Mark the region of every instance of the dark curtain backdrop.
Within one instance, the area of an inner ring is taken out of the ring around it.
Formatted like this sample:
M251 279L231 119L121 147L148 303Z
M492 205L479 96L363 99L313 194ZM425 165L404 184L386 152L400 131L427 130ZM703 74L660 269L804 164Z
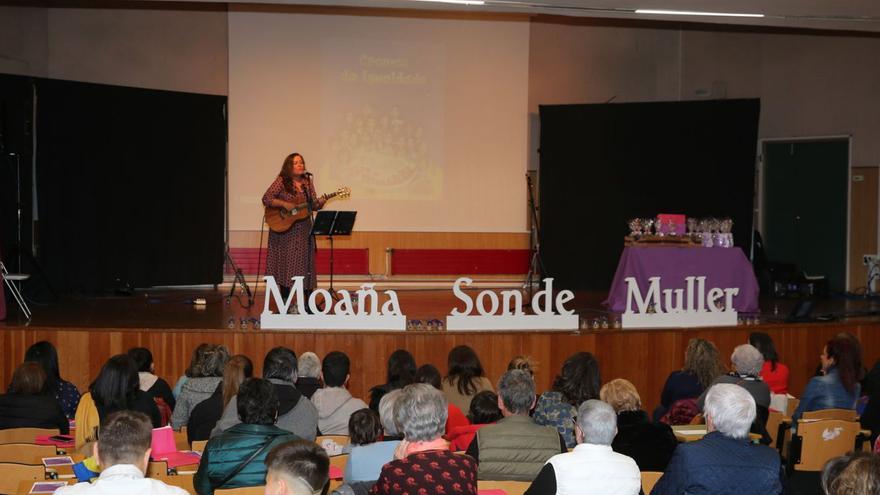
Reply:
M756 99L710 101L557 105L540 106L540 212L543 258L548 275L555 277L560 286L570 289L609 289L623 246L623 237L628 233L627 220L633 217L652 217L659 213L679 213L691 216L727 216L733 218L735 242L748 254L751 240L757 134L760 101Z
M20 76L0 76L0 256L10 271L14 272L18 271L16 242L17 234L16 191L18 184L16 176L17 172L17 165L20 165L22 220L22 245L27 247L31 246L31 210L32 138L31 131L32 109L32 79ZM22 266L29 269L28 261L23 259Z
M94 293L127 286L142 287L161 285L211 284L221 282L224 253L224 192L226 157L225 97L52 80L37 80L37 172L39 215L40 258L52 284L60 292Z

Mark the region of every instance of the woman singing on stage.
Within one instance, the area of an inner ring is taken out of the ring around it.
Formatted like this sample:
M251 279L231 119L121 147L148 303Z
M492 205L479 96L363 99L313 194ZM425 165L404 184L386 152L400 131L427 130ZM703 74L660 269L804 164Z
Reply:
M270 231L268 239L267 273L274 277L284 297L287 297L291 289L293 277L302 276L306 305L310 292L318 285L315 267L315 246L314 239L310 234L312 220L310 216L294 223L290 229L281 233ZM313 210L320 210L327 200L317 196L310 174L306 175L305 161L300 153L292 153L285 158L280 173L267 190L262 199L264 206L290 210L311 200Z

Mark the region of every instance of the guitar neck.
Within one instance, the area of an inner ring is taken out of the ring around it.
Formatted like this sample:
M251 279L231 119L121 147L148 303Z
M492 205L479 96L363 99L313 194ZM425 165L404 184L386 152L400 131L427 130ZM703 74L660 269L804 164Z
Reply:
M321 198L328 200L338 195L337 191L332 193L327 193L322 195ZM304 208L308 205L307 201L302 203L294 205L296 209L299 209Z

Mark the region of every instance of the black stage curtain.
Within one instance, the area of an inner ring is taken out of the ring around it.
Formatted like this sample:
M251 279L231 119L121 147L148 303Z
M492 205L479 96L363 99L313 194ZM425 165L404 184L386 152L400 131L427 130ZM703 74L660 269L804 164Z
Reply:
M224 229L226 149L225 97L43 79L37 81L37 190L39 213L40 260L54 288L63 293L93 293L128 287L167 285L214 284L221 281L224 256Z
M609 289L623 246L623 237L628 233L627 220L634 217L652 217L659 213L679 213L691 216L726 216L734 219L734 241L748 253L752 235L756 148L760 101L755 99L709 101L560 105L540 105L540 216L542 232L542 254L547 273L566 289Z

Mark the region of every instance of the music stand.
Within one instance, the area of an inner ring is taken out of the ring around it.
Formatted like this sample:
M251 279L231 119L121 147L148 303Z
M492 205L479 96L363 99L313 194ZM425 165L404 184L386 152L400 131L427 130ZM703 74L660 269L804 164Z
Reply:
M330 283L329 291L334 300L337 296L333 286L334 266L334 236L341 235L351 235L355 221L357 211L319 211L316 216L312 225L311 235L315 236L319 235L328 236L330 243Z

